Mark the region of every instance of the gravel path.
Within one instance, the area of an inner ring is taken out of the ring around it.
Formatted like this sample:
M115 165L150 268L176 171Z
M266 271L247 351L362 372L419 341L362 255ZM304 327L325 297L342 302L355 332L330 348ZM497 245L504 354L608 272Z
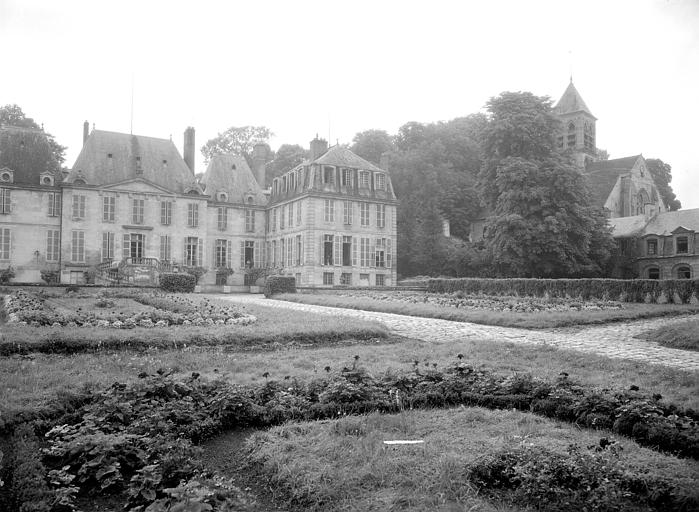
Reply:
M645 319L599 326L534 330L483 325L471 323L358 310L311 305L268 299L260 295L241 294L237 295L216 296L216 298L238 303L290 309L305 312L353 317L380 322L395 334L437 343L446 343L467 338L535 345L547 345L614 358L639 361L699 373L699 352L686 351L664 347L656 343L633 339L635 335L649 329L685 321L687 317Z

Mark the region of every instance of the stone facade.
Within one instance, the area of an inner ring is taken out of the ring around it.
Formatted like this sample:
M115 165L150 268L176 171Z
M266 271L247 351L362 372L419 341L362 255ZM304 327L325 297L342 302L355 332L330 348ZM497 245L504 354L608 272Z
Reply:
M61 174L57 167L45 165L47 159L7 158L27 137L27 131L8 129L14 136L1 139L0 164L0 268L14 267L17 282L41 282L41 270L59 271L62 283L81 283L94 276L97 282L156 284L160 273L202 267L207 270L199 282L205 286L226 284L237 288L254 283L255 268L295 275L300 286L341 285L395 285L396 201L388 173L341 147L328 149L325 141L313 140L314 158L274 180L271 193L260 186L258 179L264 183L266 147L257 145L253 154L255 175L242 156L220 155L213 157L200 181L194 177L194 129L185 131L185 160L170 140L93 130L90 134L85 126L84 145L70 172ZM33 130L34 146L25 152L34 155L42 148L42 134ZM331 237L331 253L325 253L327 237ZM343 180L353 180L349 187ZM329 203L334 210L330 218Z

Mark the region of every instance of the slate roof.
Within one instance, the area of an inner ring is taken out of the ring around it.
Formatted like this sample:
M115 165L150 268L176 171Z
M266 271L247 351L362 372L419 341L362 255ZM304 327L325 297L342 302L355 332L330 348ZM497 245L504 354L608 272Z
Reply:
M627 157L597 162L593 162L587 165L584 173L586 177L591 200L592 204L602 207L608 198L619 177L622 175L630 173L641 154L635 156Z
M255 205L265 205L267 201L266 196L255 178L244 157L232 154L220 154L212 157L208 165L201 182L206 194L217 200L217 193L223 191L228 195L228 202L246 202L247 197L252 193Z
M60 181L60 165L53 156L47 136L42 130L9 126L1 126L0 131L0 169L7 167L14 172L14 183L20 185L27 185L38 186L40 182L40 173L49 172L54 174L56 181Z
M554 107L554 112L559 115L578 112L582 111L588 114L594 118L594 116L589 109L574 85L572 79L559 101Z
M612 228L612 236L616 238L624 238L637 236L641 235L648 221L645 215L638 215L634 216L613 218L608 219L609 224Z
M93 130L86 141L65 182L72 183L79 175L83 176L88 185L104 186L137 178L142 178L175 193L185 193L186 189L194 183L195 177L182 158L171 140L99 130ZM140 157L140 167L143 172L137 172L138 164L137 157Z
M671 234L674 230L680 227L699 232L699 208L696 209L682 210L661 213L652 218L644 230L644 234L667 235Z
M373 164L355 154L348 149L338 145L336 145L311 163L326 165L331 165L344 167L348 167L381 172L387 172L384 170L379 168Z

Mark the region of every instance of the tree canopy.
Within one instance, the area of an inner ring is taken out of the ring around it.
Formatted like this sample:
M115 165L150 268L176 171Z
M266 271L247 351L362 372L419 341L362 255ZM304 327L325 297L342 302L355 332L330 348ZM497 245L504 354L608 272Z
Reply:
M670 185L672 179L671 172L672 169L670 165L659 159L646 159L646 165L652 177L665 204L671 211L675 211L681 209L681 203L677 198Z
M292 169L304 161L308 155L308 151L297 144L282 144L274 154L267 167L266 177L268 185L272 179Z
M220 154L231 153L241 155L245 157L249 165L253 165L251 160L253 147L258 143L267 143L269 139L273 134L269 129L263 126L244 126L240 127L232 127L220 133L215 137L209 140L201 149L207 165L213 155Z
M602 211L590 205L585 180L567 156L556 151L555 140L558 121L552 112L550 99L526 93L506 92L488 102L489 120L484 132L484 161L479 177L479 188L482 198L492 214L488 219L486 244L491 252L497 269L502 275L528 277L595 276L602 272L613 247L613 242Z
M36 123L33 118L27 117L19 105L13 104L8 104L0 107L0 125L6 125L32 129L43 130L43 127ZM51 154L60 167L65 161L65 155L66 147L57 143L51 134L46 133L49 145L51 149Z
M359 156L379 166L382 155L394 149L393 139L385 130L366 130L355 135L350 150Z

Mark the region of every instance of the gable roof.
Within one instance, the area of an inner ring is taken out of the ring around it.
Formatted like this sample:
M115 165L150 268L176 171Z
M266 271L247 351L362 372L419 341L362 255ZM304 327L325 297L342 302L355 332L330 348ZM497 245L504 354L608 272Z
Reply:
M99 130L93 130L86 141L69 174L65 181L71 184L77 177L83 177L88 184L100 186L121 182L140 177L172 192L183 193L195 181L195 177L182 158L171 140ZM137 172L138 164L139 157L141 171Z
M40 175L45 172L49 172L54 175L56 181L60 181L60 165L53 156L47 135L42 130L10 126L0 126L0 168L7 168L14 171L14 184L40 186Z
M348 149L338 145L336 145L311 163L326 165L331 165L345 167L350 167L367 170L382 172L386 172L385 170L381 169L364 159L360 157Z
M594 116L589 109L574 85L572 79L559 101L554 107L554 112L559 115L578 112L582 111L594 118Z
M592 204L599 206L603 206L606 202L619 177L631 172L641 155L633 156L604 161L592 162L587 165L584 172L587 182Z
M228 202L247 202L246 198L253 195L255 205L266 205L267 199L243 156L231 154L220 154L213 156L201 181L205 189L205 194L210 195L213 199L218 200L216 196L217 192L225 192L228 196Z

